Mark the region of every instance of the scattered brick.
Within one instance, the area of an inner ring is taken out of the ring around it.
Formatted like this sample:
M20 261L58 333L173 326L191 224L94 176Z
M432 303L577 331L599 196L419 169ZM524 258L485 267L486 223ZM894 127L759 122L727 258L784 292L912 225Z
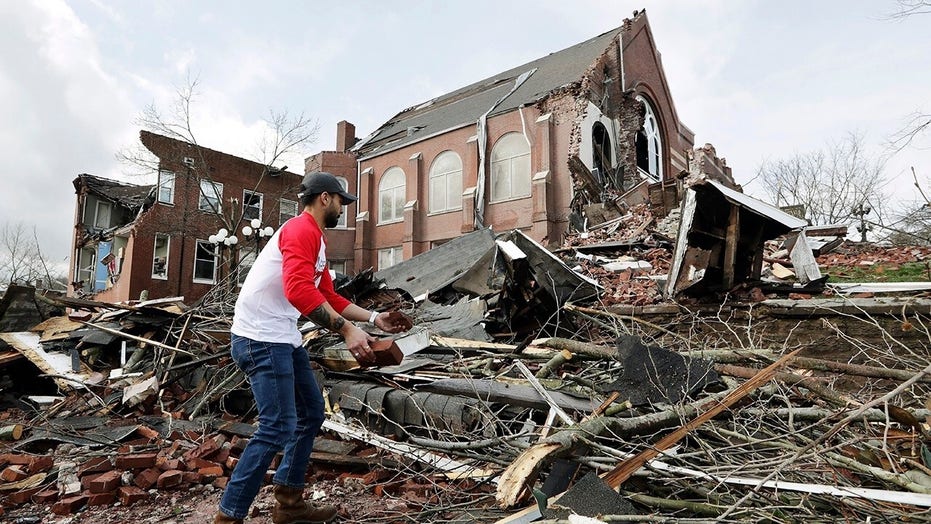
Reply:
M217 488L221 489L225 489L228 483L229 479L229 478L225 476L223 477L219 477L212 482L212 485Z
M104 472L93 477L89 476L86 485L82 478L82 483L91 494L99 494L113 492L121 483L121 472L113 470L115 471Z
M129 506L137 502L144 500L148 498L148 493L135 486L121 486L117 491L117 495L121 503L125 506Z
M42 491L43 487L39 487L29 488L18 491L11 494L7 497L7 502L18 505L26 503L31 501L33 496Z
M171 470L162 473L158 478L157 485L159 489L166 489L176 487L182 484L183 480L183 472L179 470Z
M60 515L67 515L72 514L81 509L86 505L89 497L83 494L79 494L79 495L68 497L53 504L51 509L53 513Z
M222 466L217 465L209 467L200 468L197 473L205 478L211 480L221 476L224 474L224 470Z
M174 458L170 458L166 456L159 456L156 460L156 465L159 469L163 471L174 470L182 470L186 469L184 465L180 459Z
M47 455L34 457L27 466L26 470L30 475L50 470L54 464L54 457Z
M11 465L4 469L0 474L0 480L7 482L16 482L29 476L22 465Z
M142 437L146 438L150 442L158 439L160 436L159 432L156 430L144 425L140 425L135 431Z
M81 477L88 474L109 471L113 469L113 465L108 457L96 457L88 460L81 465L78 470L78 476Z
M32 460L34 458L28 455L8 453L0 455L0 464L5 465L11 464L18 465L28 465Z
M37 492L31 499L38 504L51 504L58 500L59 496L58 490L54 488L50 488Z
M135 485L144 490L151 488L157 482L159 477L162 474L162 470L155 468L148 468L136 474L133 481Z
M205 479L200 473L192 471L184 471L182 477L182 484L200 484L206 481L210 481L214 480L213 478Z
M156 453L145 453L141 454L118 455L115 460L115 467L119 469L126 469L149 468L155 466L157 455Z
M112 491L107 493L99 493L89 494L87 504L89 506L108 506L114 503L116 499L117 495L115 491Z

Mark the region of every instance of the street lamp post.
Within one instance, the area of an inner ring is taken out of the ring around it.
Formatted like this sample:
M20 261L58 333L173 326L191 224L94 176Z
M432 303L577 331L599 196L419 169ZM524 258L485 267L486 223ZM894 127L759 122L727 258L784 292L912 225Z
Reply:
M227 229L221 227L217 233L209 236L207 240L219 248L220 267L218 267L218 281L221 280L222 274L221 269L225 258L223 254L226 247L231 249L238 244L239 239L234 235L230 235Z
M274 233L274 229L270 226L263 227L259 218L253 218L250 222L250 224L243 227L241 231L244 238L254 238L255 242L255 248L257 254L260 246L261 239L272 236Z

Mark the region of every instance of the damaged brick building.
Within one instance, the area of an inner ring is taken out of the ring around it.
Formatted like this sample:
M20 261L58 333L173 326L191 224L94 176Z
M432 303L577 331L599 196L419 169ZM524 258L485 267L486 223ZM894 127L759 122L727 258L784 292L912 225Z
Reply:
M710 145L694 147L694 133L679 119L645 11L639 11L616 28L588 40L401 111L361 141L354 125L344 120L337 125L336 151L322 151L305 159L304 172L322 170L334 173L360 201L346 210L338 227L328 232L330 269L350 274L372 267L380 271L471 231L490 227L495 232L519 230L545 245L560 245L570 229L580 230L623 214L627 208L648 201L660 217L680 204L685 176L705 176L735 188L730 169ZM216 282L236 267L243 276L260 238L231 246L209 242L221 227L241 237L240 228L254 218L274 228L298 211L296 197L299 175L143 131L142 143L159 158L159 183L154 186L125 186L83 174L74 181L78 196L71 277L75 293L113 301L135 299L145 289L152 298L183 295L188 303L200 297Z
M74 295L114 302L138 299L144 291L152 298L180 296L190 303L200 298L221 278L233 271L247 269L265 235L266 228L277 229L282 222L298 213L297 193L301 175L142 130L139 137L142 143L158 160L158 182L151 186L120 183L86 174L79 175L74 181L77 198L69 278ZM237 237L235 243L215 238L220 229L226 229L226 238ZM261 232L245 237L242 229L245 225ZM251 227L253 219L258 219L259 229Z
M679 204L685 174L705 174L733 187L730 170L710 146L694 148L694 133L679 120L645 11L639 11L619 27L591 39L401 111L367 137L357 141L353 124L339 123L337 151L320 153L307 160L307 171L321 169L341 173L357 162L359 210L355 220L355 254L348 269L383 269L475 229L491 227L496 231L520 229L539 241L558 245L572 221L594 223L603 215L601 209L650 201L665 212Z

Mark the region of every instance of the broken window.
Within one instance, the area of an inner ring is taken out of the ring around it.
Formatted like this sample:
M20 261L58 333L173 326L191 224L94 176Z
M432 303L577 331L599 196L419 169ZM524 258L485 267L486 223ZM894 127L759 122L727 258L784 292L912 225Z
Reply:
M531 196L531 188L530 146L526 138L518 133L508 133L499 139L492 150L491 159L491 202Z
M104 229L110 227L112 206L109 202L97 201L95 209L94 227Z
M662 155L660 127L651 104L644 97L636 97L644 106L645 110L643 127L636 135L637 167L656 181L662 180Z
M263 194L247 190L243 190L243 220L262 219Z
M298 215L298 202L286 199L280 199L279 206L279 225L283 225L287 220Z
M207 283L211 284L215 283L217 260L216 246L210 242L205 240L197 240L196 245L193 279L194 283Z
M403 260L403 252L402 247L398 246L379 250L378 251L378 270L382 270L399 263Z
M248 274L255 262L257 256L255 251L250 251L245 253L241 253L239 263L237 267L237 277L238 285L242 286Z
M168 258L169 254L170 238L169 234L156 233L155 237L153 255L152 278L157 279L167 279Z
M199 210L219 213L221 210L221 198L223 191L223 184L207 180L200 180L200 194L198 206Z
M157 199L159 203L173 204L174 200L175 184L176 175L172 172L166 171L159 171L159 175Z
M346 206L344 206L343 212L340 216L336 228L347 228L347 219ZM343 177L335 177L344 191L348 192L348 181Z
M611 154L611 146L610 137L606 128L601 122L597 122L593 125L592 132L593 154L592 167L593 165L593 173L598 179L602 183L609 178L612 173L612 168L613 164Z
M382 177L379 186L379 223L383 223L399 221L403 219L403 211L406 197L405 190L405 173L400 167L392 167L387 170Z
M436 213L462 209L462 163L459 155L451 151L445 151L436 157L431 167L429 177L429 213Z

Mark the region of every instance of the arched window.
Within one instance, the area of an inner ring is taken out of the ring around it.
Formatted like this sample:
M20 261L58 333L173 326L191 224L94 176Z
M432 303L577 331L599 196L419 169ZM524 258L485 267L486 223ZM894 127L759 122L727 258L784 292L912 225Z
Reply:
M492 150L491 159L491 202L530 196L531 189L530 147L525 137L518 133L508 133L499 139Z
M336 227L339 228L343 228L347 227L347 212L346 207L348 206L343 206L343 212L340 216L339 220ZM346 178L339 176L335 176L338 182L344 191L348 192L348 181Z
M644 123L637 135L636 144L638 168L657 180L662 180L662 152L660 126L654 111L649 102L643 97L636 98L643 103L645 110Z
M403 211L405 203L405 173L400 167L391 167L383 175L379 184L379 223L391 222L398 221L403 219Z
M600 178L603 181L611 174L613 165L611 153L611 146L610 137L604 125L600 122L595 122L592 128L593 159L592 166L597 171Z
M435 158L431 167L429 177L429 212L433 213L461 209L462 205L462 163L459 155L451 151L445 151Z

